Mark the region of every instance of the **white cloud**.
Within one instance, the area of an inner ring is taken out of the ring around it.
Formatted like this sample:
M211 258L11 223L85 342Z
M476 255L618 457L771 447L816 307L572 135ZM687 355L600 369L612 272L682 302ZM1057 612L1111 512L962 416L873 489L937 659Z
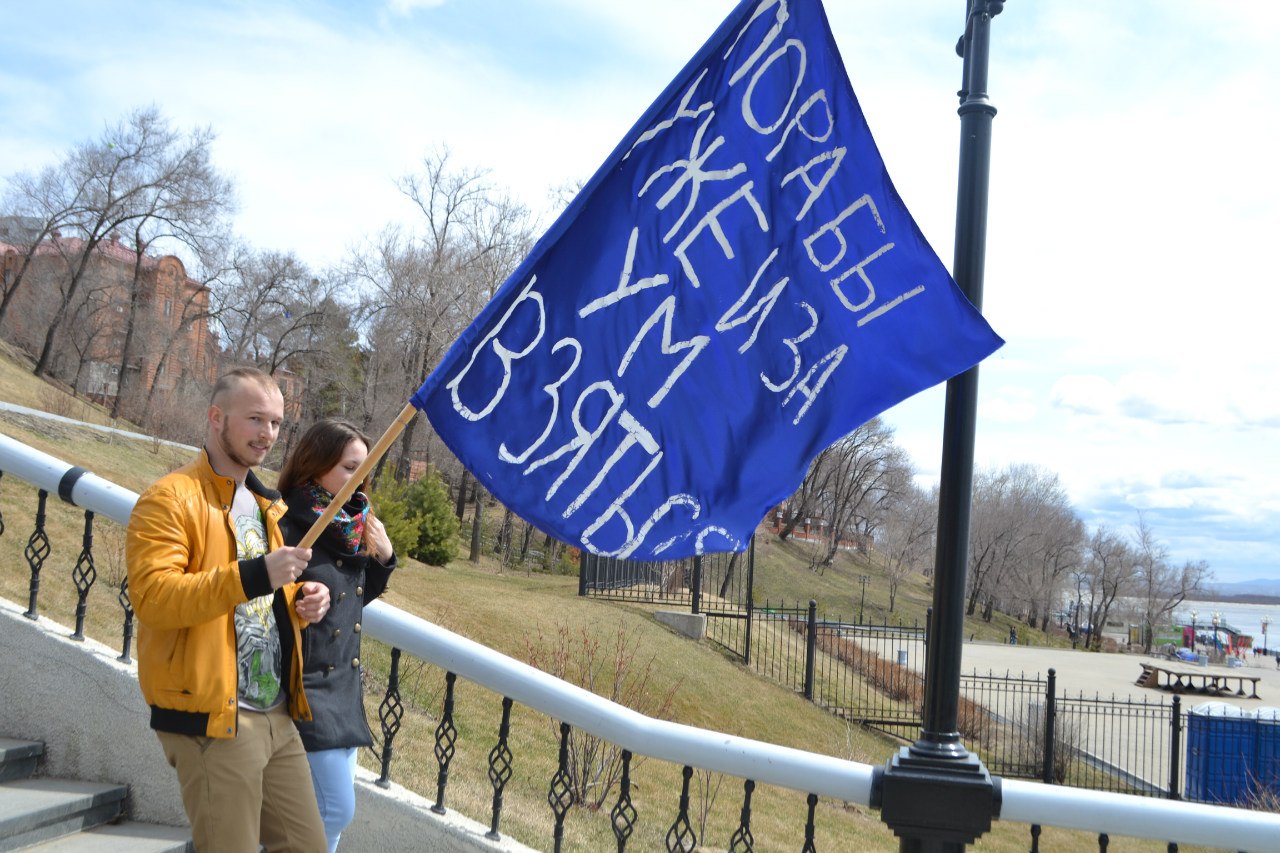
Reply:
M443 5L447 0L389 0L388 5L388 9L394 14L401 16L406 16L419 9L437 7Z

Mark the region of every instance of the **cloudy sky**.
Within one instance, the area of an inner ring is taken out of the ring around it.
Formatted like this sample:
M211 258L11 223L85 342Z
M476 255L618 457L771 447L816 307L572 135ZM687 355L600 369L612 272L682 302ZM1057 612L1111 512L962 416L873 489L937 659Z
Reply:
M1086 521L1128 531L1142 512L1175 561L1205 559L1221 582L1280 577L1280 406L1274 256L1280 225L1280 5L1272 0L1010 0L994 23L990 91L995 119L984 313L1008 344L982 366L977 461L982 468L1032 462L1058 474ZM139 107L156 104L178 128L213 127L215 163L238 182L238 233L259 248L293 251L317 269L340 259L348 247L390 222L412 222L413 212L391 182L416 167L431 146L448 145L457 164L490 170L491 183L543 211L552 188L585 180L730 10L732 0L256 0L249 2L5 0L0 15L0 176L42 167ZM827 0L827 11L845 64L898 190L944 262L952 258L959 131L956 96L964 0ZM943 395L939 387L886 413L927 482L939 468Z

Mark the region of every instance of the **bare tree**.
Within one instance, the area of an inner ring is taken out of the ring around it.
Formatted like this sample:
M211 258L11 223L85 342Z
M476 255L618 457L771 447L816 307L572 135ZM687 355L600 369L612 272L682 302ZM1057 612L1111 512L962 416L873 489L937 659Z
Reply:
M331 283L316 278L294 254L270 251L258 252L242 247L235 255L228 273L215 284L216 317L221 329L225 356L233 362L251 362L272 374L301 356L314 354L318 349L316 327L324 322L324 313L319 306L328 298L333 298Z
M827 522L828 539L827 550L821 561L826 567L831 564L843 538L850 532L862 542L869 541L883 517L879 508L894 497L896 489L908 479L909 466L904 453L894 442L892 429L877 417L868 421L835 443L828 458L831 463L831 474L820 497L821 516Z
M214 324L222 307L213 296L214 285L231 269L230 246L219 241L199 245L197 286L184 288L174 307L177 319L172 326L153 331L149 338L150 345L157 354L156 369L157 376L167 373L178 373L175 388L209 374L208 365L216 364L219 354L213 350L218 345L211 341L209 352L193 352L183 345L187 339L187 333L198 324ZM153 421L153 413L158 404L157 397L158 382L154 381L148 385L139 416L140 423L156 430L160 426Z
M778 535L780 540L787 540L801 520L816 512L820 496L829 488L829 484L834 472L834 459L836 453L833 445L825 449L812 460L808 471L799 488L787 502L787 513Z
M423 215L421 235L389 227L370 245L354 253L348 266L352 280L360 282L366 294L361 328L370 346L369 378L387 392L384 398L406 402L455 339L493 295L533 244L532 222L526 209L489 186L484 170L455 168L447 148L427 152L420 171L402 176L396 185ZM400 441L399 474L405 475L414 450L417 418L408 423ZM373 400L365 409L373 413Z
M163 333L168 327L140 323L149 296L156 296L154 289L144 286L144 266L148 252L186 249L190 255L206 256L228 241L228 215L233 205L234 193L231 183L210 166L208 146L206 142L179 149L172 154L174 161L165 167L170 176L166 181L181 192L164 189L146 194L140 199L137 214L130 222L132 256L132 270L126 286L128 301L124 340L120 349L119 388L112 404L111 415L116 418L129 395L131 377L143 372L130 370L138 349L153 351L171 342L173 337ZM178 282L167 302L171 311L175 303L192 301L185 282ZM150 397L155 384L153 379L145 393ZM213 134L205 130L210 142Z
M1140 511L1134 530L1136 559L1134 585L1139 596L1143 622L1142 641L1144 653L1149 653L1152 648L1155 630L1173 610L1185 600L1189 593L1199 590L1212 575L1205 561L1187 562L1180 568L1169 564L1166 547L1158 540Z
M60 188L62 195L48 206L52 209L76 211L65 224L80 240L66 255L68 270L59 305L50 321L33 372L44 376L49 370L53 351L64 322L73 313L79 290L99 245L110 237L131 230L142 221L153 220L159 233L174 234L205 225L202 217L219 215L229 201L230 184L211 166L209 155L213 132L203 128L184 134L174 130L155 107L135 111L123 121L107 129L99 140L76 147L60 167L68 177L51 187Z
M3 281L3 294L0 298L0 325L3 325L12 301L27 278L36 254L48 248L46 241L83 218L92 176L85 174L73 174L64 164L46 167L37 174L19 173L9 178L3 206L14 224L6 240L20 251L20 260L15 269L6 271Z
M886 510L877 543L877 551L884 557L889 591L889 613L895 610L897 593L902 582L914 571L927 570L933 552L937 515L937 491L930 493L908 481L892 491L893 498Z
M1026 567L1039 560L1038 553L1044 545L1044 533L1050 518L1068 510L1067 500L1055 474L1033 465L1015 464L996 472L982 472L975 476L971 524L967 614L974 615L978 601L984 601L983 618L989 620L995 608L1018 615L1029 613L1036 597Z
M1136 567L1136 556L1132 548L1117 534L1104 527L1099 527L1090 540L1085 560L1085 576L1088 589L1088 647L1098 650L1102 649L1102 633L1117 599L1122 595L1127 595L1132 591Z

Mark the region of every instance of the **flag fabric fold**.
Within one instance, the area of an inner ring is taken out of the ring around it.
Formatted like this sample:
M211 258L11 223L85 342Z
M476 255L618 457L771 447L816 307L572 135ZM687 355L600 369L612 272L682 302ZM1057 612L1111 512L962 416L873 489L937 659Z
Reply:
M410 399L479 482L511 510L557 538L593 553L637 559L674 559L699 553L742 549L764 514L795 491L814 456L829 444L896 403L975 365L1003 343L960 291L897 197L840 60L820 0L746 0L737 7L628 134Z

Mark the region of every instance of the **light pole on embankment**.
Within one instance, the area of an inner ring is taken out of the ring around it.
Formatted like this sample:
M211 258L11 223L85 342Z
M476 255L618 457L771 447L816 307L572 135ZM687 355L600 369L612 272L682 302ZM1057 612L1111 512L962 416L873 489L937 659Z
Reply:
M895 831L903 853L948 853L961 850L989 829L1000 807L1000 784L962 743L958 729L961 658L964 632L964 603L977 409L978 372L977 366L947 381L932 615L926 658L922 731L917 742L900 750L875 776L871 803L881 809L881 819ZM982 307L992 120L996 111L986 96L991 20L1003 10L1004 0L966 0L965 30L956 49L963 59L960 99L961 138L955 250L953 276L974 307Z

